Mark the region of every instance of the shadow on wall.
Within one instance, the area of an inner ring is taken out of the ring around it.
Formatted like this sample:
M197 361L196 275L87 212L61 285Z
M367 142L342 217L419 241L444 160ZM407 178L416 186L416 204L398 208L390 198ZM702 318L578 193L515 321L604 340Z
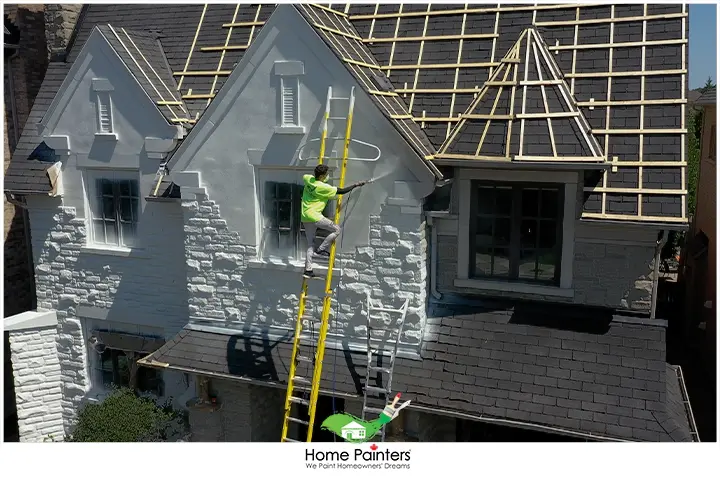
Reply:
M32 266L29 256L28 244L30 240L29 232L26 228L24 211L14 205L4 202L5 222L9 221L9 225L5 225L4 254L4 300L3 313L6 318L33 309L35 305L35 293L33 283Z

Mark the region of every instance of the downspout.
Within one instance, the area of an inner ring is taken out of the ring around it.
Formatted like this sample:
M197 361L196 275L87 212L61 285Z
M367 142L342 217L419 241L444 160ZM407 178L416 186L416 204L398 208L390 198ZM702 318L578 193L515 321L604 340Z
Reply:
M30 220L28 212L27 204L23 201L16 199L13 194L9 192L5 192L5 195L8 202L20 208L22 213L24 236L26 240L27 263L30 282L31 284L31 303L30 310L37 310L37 295L35 279L35 274L29 223Z
M656 317L657 296L659 280L660 258L662 250L668 239L669 234L669 230L663 230L661 238L657 240L655 252L654 267L651 302L651 306L650 319L654 320Z
M17 114L16 101L14 87L14 78L12 67L12 60L19 57L18 48L14 46L15 52L6 59L6 67L8 76L10 95L10 99L11 113L13 128L14 143L11 149L13 151L17 146L20 137L18 116Z
M437 289L437 246L438 242L437 237L437 228L434 224L434 217L431 215L427 215L428 225L431 231L431 247L430 249L431 253L430 264L430 290L431 296L437 300L442 300L443 296Z

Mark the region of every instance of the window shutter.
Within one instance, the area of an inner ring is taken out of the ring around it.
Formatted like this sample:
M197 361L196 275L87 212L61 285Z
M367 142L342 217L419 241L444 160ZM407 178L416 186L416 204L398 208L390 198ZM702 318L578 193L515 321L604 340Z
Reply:
M109 93L105 92L98 92L98 107L99 129L99 133L112 133L112 123L111 106Z
M297 118L298 84L297 78L282 78L281 82L282 84L282 125L297 125Z

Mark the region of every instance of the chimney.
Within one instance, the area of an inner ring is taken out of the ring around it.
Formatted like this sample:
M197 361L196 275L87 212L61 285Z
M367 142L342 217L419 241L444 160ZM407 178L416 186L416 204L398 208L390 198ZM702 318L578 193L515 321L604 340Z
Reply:
M75 26L77 22L82 9L83 4L46 4L44 9L45 25L45 32L48 57L51 61L64 60L65 53L74 31Z

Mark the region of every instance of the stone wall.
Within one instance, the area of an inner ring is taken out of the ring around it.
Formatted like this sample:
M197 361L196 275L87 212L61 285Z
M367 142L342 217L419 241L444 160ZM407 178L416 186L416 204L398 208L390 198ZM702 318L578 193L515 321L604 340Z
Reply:
M293 328L297 309L302 267L274 266L257 260L257 246L239 244L239 234L229 230L218 206L205 194L184 194L185 241L191 319L196 322L238 328L253 326L261 328ZM339 254L336 265L342 268L342 274L336 273L334 279L340 286L335 292L332 304L333 316L329 331L364 343L366 332L366 292L370 292L373 300L397 308L409 297L410 303L402 341L409 345L419 346L425 319L426 275L426 247L424 219L420 213L401 213L401 207L385 205L379 215L371 215L369 245L356 248L354 252ZM322 304L322 282L311 282L306 317L319 321Z
M38 303L39 310L57 310L57 355L60 362L63 412L66 428L70 428L78 408L84 401L92 386L88 373L87 344L81 318L135 325L140 330L127 333L142 334L143 328L156 332L159 327L167 339L172 336L187 322L187 302L182 247L174 248L173 237L180 244L181 219L178 204L146 204L145 215L156 215L155 225L159 231L149 236L141 254L121 257L86 250L86 220L77 217L75 208L60 206L59 199L32 197L29 201Z
M10 331L10 343L20 440L22 442L62 441L64 437L61 382L61 367L57 352L56 343L58 332L55 325L14 331Z

